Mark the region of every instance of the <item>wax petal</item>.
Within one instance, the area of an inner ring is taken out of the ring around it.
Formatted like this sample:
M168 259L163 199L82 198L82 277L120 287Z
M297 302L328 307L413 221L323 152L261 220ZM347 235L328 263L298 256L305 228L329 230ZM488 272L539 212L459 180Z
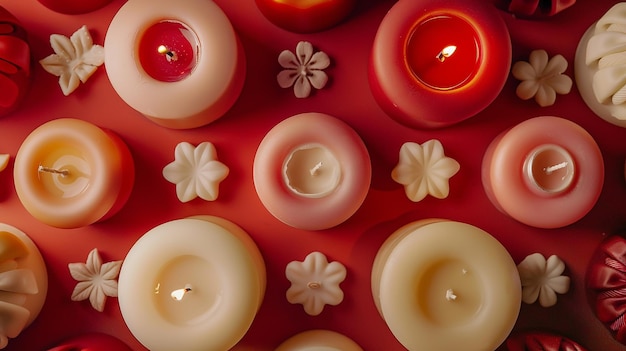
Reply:
M527 100L533 98L537 93L539 89L540 85L534 80L525 80L518 85L516 89L516 94L519 98L523 100Z
M29 269L16 269L0 273L0 290L10 292L21 294L35 294L39 291L34 273Z
M11 338L17 337L25 327L30 316L30 311L24 307L0 301L0 330L2 330L3 334Z
M283 50L279 55L278 60L279 64L284 68L285 68L293 70L297 70L298 69L300 65L297 58L296 57L291 51L287 50Z
M62 93L66 96L67 96L73 92L79 85L80 84L80 80L78 76L74 74L64 74L59 77L59 84L62 90Z
M548 55L546 51L544 50L535 50L530 53L529 59L529 63L537 73L542 73L547 66L548 62Z
M392 171L392 179L398 183L404 185L408 185L416 181L420 181L423 171L419 168L411 165L405 164L398 164Z
M535 99L538 104L542 107L550 106L554 104L556 99L556 93L554 89L548 86L544 85L540 85L536 95L535 94Z
M76 52L74 47L70 39L63 35L55 34L50 35L50 42L54 52L68 63L73 60L76 56Z
M64 74L70 74L68 64L67 66L67 61L60 56L54 54L50 55L39 61L44 70L56 76L60 76Z
M71 298L72 301L82 301L88 299L91 294L93 289L94 289L94 285L89 281L82 281L77 283L72 293Z
M568 94L571 90L573 83L572 79L568 76L564 75L556 75L545 80L546 84L553 88L558 94Z
M554 277L560 276L564 271L565 269L565 265L563 261L558 257L556 255L552 255L547 259L546 264L546 272L547 276Z
M296 55L298 62L302 65L308 65L311 59L313 52L313 47L311 43L305 41L301 41L297 44L296 49Z
M567 293L569 291L570 283L570 278L566 276L560 276L552 278L551 278L549 282L550 288L556 292L556 293L563 294Z
M539 297L539 302L542 307L550 307L556 304L557 300L556 292L552 289L548 288L543 288L540 290Z
M107 280L111 280L116 279L117 275L118 276L121 269L122 261L113 261L105 263L101 266L101 275L103 279Z
M418 180L405 186L405 193L408 199L414 202L418 202L424 199L429 193L428 189L428 185L427 181L423 181L420 177Z
M313 55L310 62L309 63L309 69L312 70L322 70L328 68L330 65L330 59L328 55L324 52L320 51L313 54Z
M99 287L94 287L94 288L89 296L89 300L92 307L99 312L103 312L106 302L106 296L103 289L102 290L102 286L97 286Z
M7 168L9 162L10 156L9 154L0 154L0 172Z
M287 88L291 87L299 76L298 71L294 70L282 70L277 76L277 81L280 87L283 88Z
M536 79L536 72L532 66L528 62L522 61L518 61L513 65L512 72L513 76L519 80L532 80Z
M326 73L322 71L311 71L309 76L308 77L309 80L312 86L318 90L323 88L326 84L328 80L328 77Z
M311 85L309 81L305 76L299 75L296 80L294 86L294 92L296 97L299 98L305 98L309 96L311 91Z
M564 73L568 66L567 60L561 55L557 54L550 59L542 73L542 76L545 77L555 76ZM547 57L547 52L546 55Z
M528 304L531 304L538 300L537 299L539 295L541 290L540 286L536 285L531 285L533 286L529 286L522 291L522 301Z

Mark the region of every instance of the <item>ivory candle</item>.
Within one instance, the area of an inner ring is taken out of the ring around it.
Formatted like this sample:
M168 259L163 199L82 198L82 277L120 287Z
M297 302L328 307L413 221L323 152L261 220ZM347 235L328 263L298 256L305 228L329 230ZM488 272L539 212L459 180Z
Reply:
M410 223L394 232L383 244L376 255L372 270L372 292L377 309L398 341L409 350L454 350L483 351L494 350L506 339L516 322L521 304L521 284L515 263L504 247L493 237L486 232L468 224L438 219L428 219Z
M315 350L334 351L364 351L356 342L344 335L337 332L328 330L317 329L315 330L310 330L299 333L291 337L280 344L275 351L311 351Z
M245 334L250 326L263 299L266 279L263 259L258 249L247 233L233 223L221 218L208 216L199 216L167 222L156 227L144 234L130 250L123 263L119 278L118 297L123 318L131 332L144 346L153 351L181 349L188 350L227 350L236 344Z
M604 166L601 151L591 135L580 126L570 121L559 117L543 116L527 120L502 133L494 139L485 152L482 165L482 182L489 199L499 210L528 225L541 228L558 228L574 223L588 213L595 204L602 190L604 178Z
M506 25L491 5L483 2L450 0L434 1L415 0L397 2L384 17L377 31L372 50L369 73L370 87L377 102L385 112L400 123L416 128L436 128L449 126L473 116L489 105L498 96L506 81L509 73L511 57L511 44Z
M134 163L129 150L122 140L111 131L104 130L88 122L76 119L62 118L45 123L31 132L20 147L15 158L14 169L14 181L17 195L28 212L41 222L60 228L78 228L109 218L121 209L129 197L134 181Z
M118 95L130 106L158 124L166 127L181 129L194 128L210 123L225 114L236 101L243 87L245 76L245 58L242 46L227 16L213 1L197 0L185 0L174 2L163 0L137 0L124 3L111 22L105 40L105 64L110 81Z
M371 176L371 167L369 154L363 142L355 131L345 123L329 115L318 113L303 113L284 120L269 131L260 144L254 159L253 174L255 188L262 203L271 214L284 223L296 228L311 230L327 229L343 222L353 215L359 208L368 192Z
M98 333L88 333L73 337L64 341L57 346L46 350L49 351L70 351L74 350L97 351L132 351L130 347L115 337L106 334Z

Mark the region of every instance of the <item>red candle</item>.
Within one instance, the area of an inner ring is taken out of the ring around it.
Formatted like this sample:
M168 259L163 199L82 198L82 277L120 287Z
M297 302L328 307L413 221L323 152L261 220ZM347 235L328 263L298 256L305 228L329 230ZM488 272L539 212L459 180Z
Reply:
M147 28L139 44L139 58L141 65L148 75L157 80L167 82L172 82L179 81L187 77L195 67L197 62L198 50L199 45L197 37L193 31L183 23L176 21L163 21L151 26Z
M41 4L52 10L56 12L67 14L80 14L90 12L98 9L106 5L112 1L110 0L38 0Z
M270 22L282 28L292 32L305 33L316 32L327 29L336 25L344 19L350 14L357 0L257 0L255 2L262 13Z
M0 7L0 116L10 113L16 109L24 98L30 84L30 70L31 54L26 32L16 18L4 8Z
M438 128L455 124L479 113L495 99L503 87L509 74L511 57L511 43L506 25L493 6L486 2L462 0L413 0L409 1L398 1L389 11L379 26L373 45L369 72L370 86L375 99L386 113L399 122L414 128Z

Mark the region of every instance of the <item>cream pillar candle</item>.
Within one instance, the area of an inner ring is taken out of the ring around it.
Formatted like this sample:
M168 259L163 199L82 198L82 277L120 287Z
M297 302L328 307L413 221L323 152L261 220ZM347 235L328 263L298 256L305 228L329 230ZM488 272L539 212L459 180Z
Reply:
M24 141L17 153L14 164L14 181L17 194L24 207L36 218L42 222L55 227L66 228L78 228L106 219L118 212L126 202L131 192L134 181L134 165L132 157L127 147L119 137L110 131L102 129L88 122L76 119L62 118L45 123L34 130Z
M14 227L0 222L0 319L3 323L0 333L0 348L7 347L8 338L15 338L29 325L37 318L45 302L48 286L47 272L45 263L37 247L25 233Z
M193 128L207 124L221 117L236 101L243 87L245 76L245 58L242 46L227 16L213 1L199 0L180 0L175 2L164 0L134 0L125 3L111 21L105 40L105 66L111 83L118 94L126 103L156 123L169 128Z
M542 228L558 228L574 223L587 214L595 204L602 190L604 179L604 166L601 151L591 135L580 126L570 121L559 117L543 116L527 120L504 132L493 140L485 152L482 165L482 180L485 191L492 203L501 211L521 222L531 226Z
M515 263L504 247L493 237L484 231L468 224L438 219L428 219L411 223L397 230L384 242L375 258L372 270L372 292L377 309L398 341L409 350L445 351L450 350L485 351L494 350L506 339L516 322L521 305L521 284Z
M356 342L344 335L337 332L328 330L317 329L301 332L291 337L280 344L275 351L352 351L364 351Z
M181 349L187 350L216 351L228 350L244 336L250 326L263 299L266 281L264 261L258 249L247 233L233 223L221 218L208 216L199 216L167 222L156 227L144 234L130 250L123 263L119 278L118 297L123 318L133 335L146 347L153 351Z
M357 211L367 195L371 178L371 167L369 154L363 142L355 131L345 123L338 119L322 113L303 113L284 120L269 131L258 147L254 162L253 173L255 188L262 203L271 214L284 223L293 227L310 230L320 230L335 226L345 221Z

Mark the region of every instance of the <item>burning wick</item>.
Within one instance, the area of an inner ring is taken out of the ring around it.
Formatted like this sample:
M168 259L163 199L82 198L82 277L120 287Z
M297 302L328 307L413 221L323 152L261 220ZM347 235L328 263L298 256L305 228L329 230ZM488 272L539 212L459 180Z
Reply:
M436 57L440 62L444 62L446 58L448 58L455 52L457 47L453 45L443 48L442 50L438 55L437 53Z
M189 294L192 290L192 288L190 284L187 284L183 289L179 289L172 291L171 296L174 300L179 301L181 301L188 292Z
M568 163L569 162L561 162L561 163L548 167L543 168L543 171L547 174L545 175L549 175L556 171L557 171L560 169L567 167Z
M445 297L447 301L453 301L457 299L457 295L455 295L453 290L452 289L448 289L446 292L446 293Z
M164 45L160 45L157 50L159 53L165 55L168 62L175 61L179 60L178 59L176 52L170 50Z
M53 168L45 167L41 165L39 165L38 170L39 173L43 172L57 174L62 175L60 176L65 177L69 175L70 173L69 171L64 169L58 170Z
M313 177L314 176L318 174L320 169L322 166L322 162L318 162L310 171L310 173Z

